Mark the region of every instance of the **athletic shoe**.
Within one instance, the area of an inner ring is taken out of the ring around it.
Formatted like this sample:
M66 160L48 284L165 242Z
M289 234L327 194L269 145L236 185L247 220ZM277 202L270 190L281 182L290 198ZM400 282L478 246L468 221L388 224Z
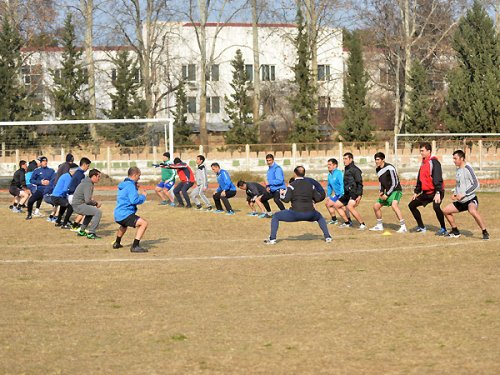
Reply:
M175 206L175 207L184 208L185 207L184 204L180 204L180 203L176 205Z
M407 231L406 225L401 225L401 226L397 231L397 233L406 233Z
M352 223L343 223L339 225L339 228L352 228Z
M61 227L62 225L62 223L61 222L57 222L56 220L55 225L55 227Z
M76 233L77 233L77 236L84 237L88 236L87 235L87 232L83 230L79 229Z
M269 239L264 240L264 243L267 245L275 245L276 243L276 239L271 239L267 238Z
M161 205L168 205L169 203L165 200L163 201L162 201L158 204Z
M255 217L260 215L256 212L252 212L247 214L249 216Z
M60 228L63 229L67 230L68 229L72 229L72 226L68 224L64 224L63 226L62 224Z
M124 248L123 247L123 245L119 244L121 243L113 242L112 247L114 249Z
M339 225L338 220L331 220L326 223L332 225L338 225L338 223Z
M103 238L99 236L94 233L88 233L87 236L88 239L100 239Z
M32 219L32 215L28 215L26 218L26 220L31 220Z
M193 205L189 204L184 207L188 209L191 208L193 207L191 206Z
M45 220L48 222L50 222L55 223L57 219L56 217L50 217L50 216Z
M37 217L44 217L44 215L38 210L40 209L36 209L32 216Z
M360 223L359 230L364 230L368 227L364 224L361 224Z
M209 206L205 208L204 211L209 212L213 210L213 207L211 206Z
M9 210L11 210L15 207L12 205L11 205L9 206Z
M219 213L223 213L226 211L222 210L218 210L218 209L212 212L219 214Z
M271 219L272 217L273 216L268 214L268 213L265 213L261 214L257 217L262 218L266 218Z
M425 233L427 231L426 227L419 227L417 226L415 230L418 233Z
M332 238L331 237L327 237L326 239L325 237L325 242L327 243L331 243L332 242Z
M130 250L131 252L136 253L143 253L148 252L148 250L139 246L132 246Z
M196 206L197 211L198 210L202 210L202 206L203 205L199 204L197 205Z
M172 201L169 205L172 207L176 207L176 204L173 202Z
M435 233L436 236L446 236L448 233L446 229L445 228L441 228L438 232Z
M235 215L235 212L232 210L228 210L230 211L227 211L226 215Z
M486 230L483 234L483 235L482 239L485 240L489 240L490 236L489 238L489 234Z
M13 207L12 210L13 213L23 213L23 212L20 208L16 207Z
M73 224L70 229L73 232L79 232L80 228L80 225L78 224Z
M382 224L376 224L376 225L368 230L372 231L383 231L384 229Z
M461 234L458 229L452 229L452 231L447 234L446 237L449 237L456 238L460 237Z

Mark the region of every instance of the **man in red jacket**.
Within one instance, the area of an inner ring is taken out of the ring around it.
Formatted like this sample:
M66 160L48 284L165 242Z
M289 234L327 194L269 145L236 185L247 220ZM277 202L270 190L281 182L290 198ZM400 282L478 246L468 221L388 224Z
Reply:
M180 181L175 188L173 192L178 202L177 207L181 207L192 208L189 195L187 192L195 183L195 177L194 173L188 164L182 162L180 158L174 158L174 164L171 164L165 167L167 168L176 169ZM181 196L181 192L187 204L184 207L184 202Z
M432 147L430 143L426 142L420 144L420 153L422 157L422 163L418 172L416 185L412 199L409 204L409 208L417 222L417 226L416 231L424 234L427 230L422 220L421 214L418 209L419 206L425 206L432 202L435 213L441 228L435 235L442 236L447 235L444 216L440 206L444 196L444 189L441 164L435 156L432 156Z

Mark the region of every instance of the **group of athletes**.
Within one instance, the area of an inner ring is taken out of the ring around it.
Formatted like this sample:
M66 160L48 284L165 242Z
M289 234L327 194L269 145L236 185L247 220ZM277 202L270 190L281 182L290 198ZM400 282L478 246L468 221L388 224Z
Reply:
M318 181L305 176L306 172L303 166L294 168L294 177L286 184L282 168L276 163L272 154L265 155L268 168L265 184L241 180L234 184L228 172L215 163L210 166L217 179L218 186L212 197L215 209L206 195L208 188L208 179L204 155L197 155L195 171L178 157L170 161L170 154L165 152L161 163L153 165L161 169L161 181L155 188L160 204L235 215L229 199L235 197L238 188L246 192L246 201L251 211L248 215L263 218L271 218L271 233L264 242L271 245L275 244L280 221L293 222L303 221L318 222L327 243L332 241L327 224L337 225L341 228L353 228L352 216L358 223L360 231L368 228L357 209L363 196L363 186L362 171L355 165L352 153L348 152L343 155L344 172L339 169L338 161L333 158L327 161L328 178L326 191ZM19 168L14 174L9 190L14 199L10 208L14 213L22 213L25 207L27 211L26 219L30 220L35 216L43 216L39 210L42 200L54 207L47 219L58 227L76 232L78 236L90 239L100 239L96 232L102 216L101 205L94 197L94 186L101 179L101 171L90 168L91 161L85 157L81 159L79 165L75 164L73 155L68 154L65 162L59 166L57 171L48 167L48 159L43 156L28 163L23 160L19 163ZM475 193L479 187L479 182L472 168L465 160L465 154L461 149L453 152L453 161L456 167L456 184L450 204L440 209L445 194L441 165L437 158L433 155L430 143L425 142L420 145L421 163L413 195L409 204L409 208L417 224L415 231L424 234L427 230L418 207L432 203L440 228L435 235L459 238L460 234L453 215L466 210L471 214L482 231L482 238L488 241L489 237L484 221L478 211L478 199ZM114 215L115 222L119 225L113 245L115 249L122 248L121 240L129 227L136 228L135 238L130 250L137 253L148 252L140 243L149 223L137 215L137 206L146 201L147 191L138 185L142 173L138 167L130 167L126 178L119 184ZM399 221L398 233L408 232L399 204L402 197L402 188L395 167L385 161L385 155L378 151L374 156L379 185L379 197L372 207L377 221L370 231L384 231L381 207L391 207ZM315 207L323 200L331 219L327 222ZM273 201L279 210L272 212L269 201ZM449 232L446 228L445 217L452 228ZM285 208L284 203L291 203L290 209Z

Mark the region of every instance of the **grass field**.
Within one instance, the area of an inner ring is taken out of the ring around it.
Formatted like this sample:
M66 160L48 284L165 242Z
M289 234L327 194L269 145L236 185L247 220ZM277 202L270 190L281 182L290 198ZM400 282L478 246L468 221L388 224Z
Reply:
M114 251L111 247L116 227L112 220L113 196L104 197L104 217L99 233L105 238L95 241L79 238L72 232L57 229L43 219L24 220L24 216L8 212L4 198L0 223L2 230L2 248L0 259L0 374L485 374L500 374L500 231L497 224L500 217L500 193L481 193L480 209L486 220L491 236L490 242L481 240L480 231L468 214L458 215L459 226L464 235L459 239L437 238L432 233L396 235L395 215L387 208L384 212L385 223L392 235L331 227L334 243L324 244L317 223L282 223L275 247L262 244L269 232L270 220L247 217L243 198L233 200L239 212L233 217L160 206L153 200L140 207L139 214L151 222L143 243L151 251L146 254L131 254L127 248ZM376 192L370 191L363 199L360 210L369 226L375 222L371 208ZM425 222L431 227L437 223L431 207L423 209ZM403 198L403 212L410 228L415 224L406 206L410 193ZM129 232L123 244L130 245L133 235Z

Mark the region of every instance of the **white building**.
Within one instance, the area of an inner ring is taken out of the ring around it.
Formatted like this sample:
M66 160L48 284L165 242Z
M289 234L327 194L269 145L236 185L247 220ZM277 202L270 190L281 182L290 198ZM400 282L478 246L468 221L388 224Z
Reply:
M207 44L207 58L210 64L207 85L207 128L213 131L226 130L224 107L224 97L231 95L232 68L230 62L235 56L237 48L241 50L249 76L253 78L253 41L251 24L235 23L220 25L209 23L206 28ZM181 77L187 81L186 89L188 98L188 119L197 128L199 116L201 59L196 34L196 26L190 23L159 23L158 26L165 37L159 39L164 41L155 71L156 81L155 95L162 95L168 86L176 85ZM259 25L260 76L263 88L289 84L294 78L293 67L296 61L296 55L293 41L297 30L295 25L284 24ZM343 64L342 33L339 29L324 28L320 34L318 46L318 81L320 85L320 107L342 107ZM35 91L47 110L54 107L48 90L53 82L48 69L59 69L62 52L62 48L50 48L42 51L24 51L26 62L23 72L24 83ZM127 49L134 53L129 47L96 47L94 51L96 78L96 94L98 111L112 108L109 93L113 91L112 82L114 65L111 60L119 50ZM165 96L161 111L157 116L168 116L175 103L174 92ZM49 117L56 117L53 112Z

